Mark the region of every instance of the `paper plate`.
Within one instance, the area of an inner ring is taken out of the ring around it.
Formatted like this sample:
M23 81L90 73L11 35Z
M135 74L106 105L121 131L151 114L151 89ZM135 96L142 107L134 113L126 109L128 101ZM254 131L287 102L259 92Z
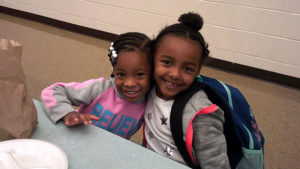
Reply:
M0 142L0 169L68 169L68 163L66 155L60 148L53 144L44 141L32 139L17 139L13 140L4 141Z

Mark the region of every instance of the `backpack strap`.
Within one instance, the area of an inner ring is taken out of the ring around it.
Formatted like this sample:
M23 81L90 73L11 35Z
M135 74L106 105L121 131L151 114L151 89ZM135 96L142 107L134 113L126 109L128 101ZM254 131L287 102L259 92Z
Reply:
M215 90L208 85L205 85L204 90L208 97L211 102L219 106L224 112L225 123L224 124L224 130L223 132L226 139L227 149L227 156L228 154L229 161L231 168L236 168L237 165L242 158L243 154L240 141L237 135L236 130L234 126L234 122L231 113L232 112L228 102Z
M177 95L174 101L173 105L171 109L170 120L170 126L172 134L175 144L177 147L181 155L189 167L193 168L195 167L190 157L186 148L186 144L184 140L183 139L182 118L183 109L188 101L193 95L193 94L201 89L205 86L205 84L194 81L190 87L185 91Z
M193 95L198 91L202 89L204 90L208 97L211 102L219 106L224 112L225 119L224 130L224 134L226 139L227 145L227 153L229 158L230 166L234 169L243 156L242 152L241 145L235 131L234 127L234 123L231 116L231 110L228 104L222 96L217 92L209 86L203 83L198 81L194 81L190 87L185 91L177 95L175 99L171 110L170 121L170 125L173 138L176 145L181 155L189 167L201 169L201 166L195 166L187 151L185 141L183 140L182 117L183 110L186 104Z

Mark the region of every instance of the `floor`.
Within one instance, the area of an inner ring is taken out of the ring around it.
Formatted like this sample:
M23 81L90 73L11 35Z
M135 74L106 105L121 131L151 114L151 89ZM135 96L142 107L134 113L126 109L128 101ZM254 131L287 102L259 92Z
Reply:
M22 43L23 47L22 57L23 69L25 73L27 88L32 97L39 100L40 94L42 89L55 82L69 82L74 81L81 82L85 80L102 76L108 77L112 68L107 58L107 52L110 42L57 28L28 20L0 13L0 38L12 39ZM208 67L204 67L202 71L203 75L214 77L238 88L244 94L252 108L259 126L267 140L265 147L265 169L300 169L300 122L300 91L264 81L238 75ZM141 143L141 131L139 131L131 140L139 144Z

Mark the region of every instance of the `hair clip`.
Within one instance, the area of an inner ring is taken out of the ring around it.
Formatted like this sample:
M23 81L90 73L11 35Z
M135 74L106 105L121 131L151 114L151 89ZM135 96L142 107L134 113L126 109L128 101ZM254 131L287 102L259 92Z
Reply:
M109 50L110 51L114 50L113 45L115 43L112 42L110 47Z
M113 44L115 43L112 42L110 47L109 50L109 54L108 54L110 57L112 64L115 64L116 62L117 56L118 56L115 50L114 49Z

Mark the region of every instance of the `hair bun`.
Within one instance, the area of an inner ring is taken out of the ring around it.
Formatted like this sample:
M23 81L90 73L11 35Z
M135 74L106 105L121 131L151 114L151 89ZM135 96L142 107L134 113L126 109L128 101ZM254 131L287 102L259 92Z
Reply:
M199 14L191 12L183 14L179 17L178 21L183 24L188 26L198 31L202 28L203 24L203 20L201 16Z

